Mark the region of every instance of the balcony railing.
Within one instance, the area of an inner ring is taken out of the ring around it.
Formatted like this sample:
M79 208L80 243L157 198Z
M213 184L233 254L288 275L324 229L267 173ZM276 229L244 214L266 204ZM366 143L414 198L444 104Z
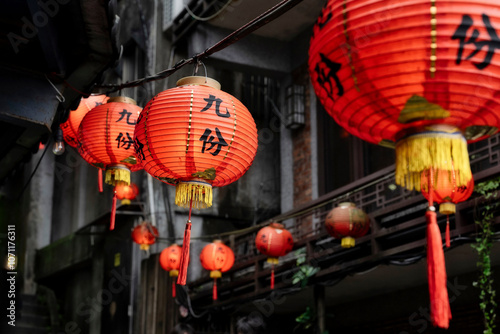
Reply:
M270 220L283 222L292 234L295 242L294 249L306 248L307 262L322 269L315 275L314 280L334 279L354 268L402 258L421 257L425 254L426 236L425 212L426 201L420 193L406 190L394 184L394 166L390 166L327 194L315 200L276 217ZM189 284L191 291L198 291L191 296L198 306L221 305L252 298L270 291L269 286L270 267L265 262L266 256L260 254L255 248L255 238L257 231L234 236L227 240L236 255L235 266L223 277L223 283L219 285L220 299L214 304L211 299L210 278L206 277ZM371 217L371 229L367 235L356 240L356 247L348 249L340 248L340 241L330 237L323 226L327 213L341 202L354 202L356 206L363 209ZM500 174L500 143L498 134L488 139L469 146L471 165L476 183ZM450 217L450 233L453 244L457 245L460 241L458 237L473 233L476 229L473 218L476 202L474 195L471 199L457 205L457 213ZM275 268L277 289L292 285L289 279L281 279L291 276L296 269L294 264L295 258L293 253L281 259L281 264ZM446 224L446 217L438 214L438 222L443 232ZM499 225L499 218L494 222Z

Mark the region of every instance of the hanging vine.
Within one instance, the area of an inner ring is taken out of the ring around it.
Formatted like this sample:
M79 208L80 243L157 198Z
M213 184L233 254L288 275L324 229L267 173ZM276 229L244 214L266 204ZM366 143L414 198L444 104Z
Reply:
M496 311L497 305L496 298L496 292L494 288L494 283L491 270L491 259L490 257L493 239L495 234L492 225L496 211L500 208L500 203L498 199L500 188L500 177L480 183L475 186L475 191L484 197L484 206L479 209L475 222L479 228L479 232L476 238L476 243L471 245L478 253L479 257L478 266L480 270L479 280L472 284L480 289L480 308L483 314L484 320L484 334L493 334L493 330L496 326Z

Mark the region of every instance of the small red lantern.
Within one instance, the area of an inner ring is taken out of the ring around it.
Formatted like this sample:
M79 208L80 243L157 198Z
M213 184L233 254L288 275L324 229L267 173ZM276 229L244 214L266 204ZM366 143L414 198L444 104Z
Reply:
M162 251L160 255L159 260L161 266L165 271L169 271L169 277L177 277L179 273L180 263L182 248L176 244L173 244ZM176 288L175 284L176 284L175 280L172 280L172 297L175 298L176 296Z
M67 144L73 147L78 147L78 133L79 127L84 117L89 111L95 107L103 104L107 102L108 98L106 95L92 95L87 98L82 98L79 105L76 109L71 111L68 118L66 122L62 123L60 126L63 132L63 137Z
M216 240L211 243L205 246L202 250L200 257L200 261L204 269L210 270L210 277L214 279L213 288L213 300L217 300L217 278L220 278L222 276L222 272L226 272L233 266L235 258L233 251L220 240Z
M354 203L346 202L338 204L339 206L331 210L328 214L325 221L325 225L329 234L335 238L341 238L341 246L344 248L350 248L355 246L355 238L363 236L367 233L370 227L370 220L368 215L362 210L356 207Z
M131 235L132 239L135 243L139 244L141 250L149 250L150 245L154 244L158 236L158 232L157 228L153 226L148 222L144 222L133 228Z
M267 262L272 264L270 289L274 289L274 266L279 263L278 257L288 254L293 248L293 238L290 232L284 228L283 224L276 223L272 223L269 225L259 230L256 236L255 242L257 250L263 254L268 256Z
M186 281L187 263L189 256L189 249L191 225L190 216L192 208L206 208L212 206L212 187L220 187L234 182L246 172L252 163L256 153L258 143L256 126L251 114L243 104L231 95L220 90L220 84L215 80L204 77L188 77L177 81L177 87L161 92L146 104L138 120L134 136L136 154L145 171L163 182L176 186L175 204L179 206L189 208L189 216L184 235L182 263L177 284L185 285Z
M124 97L114 97L109 99L106 104L99 105L88 112L83 119L79 127L78 140L80 144L78 148L80 154L87 162L100 170L106 170L105 183L115 186L120 183L130 185L130 172L142 169L141 165L137 163L134 150L133 135L137 119L141 110L132 99ZM116 208L116 192L113 200L110 226L110 230L114 229L114 225ZM102 183L102 177L98 179Z
M456 213L456 204L460 202L464 201L470 197L474 188L474 181L472 177L466 185L458 186L457 183L457 175L458 171L436 170L427 170L422 173L421 180L421 191L423 196L432 204L434 201L441 205L439 207L439 213L447 215L447 221L445 237L446 246L450 248L450 240L449 215ZM429 190L430 188L432 192L432 198ZM430 174L434 174L431 178Z
M130 205L132 200L133 200L137 197L139 193L139 189L135 183L130 183L130 185L128 185L120 183L115 186L115 190L117 198L121 200L121 204L124 205Z

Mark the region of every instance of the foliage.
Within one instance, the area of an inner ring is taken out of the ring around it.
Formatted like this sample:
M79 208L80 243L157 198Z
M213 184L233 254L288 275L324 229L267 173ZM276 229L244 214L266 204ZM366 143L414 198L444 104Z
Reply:
M299 257L297 257L296 264L299 269L298 271L294 273L292 283L294 284L301 283L301 287L304 288L308 283L308 279L316 274L320 269L319 267L314 267L308 264L305 264L306 260L306 249L300 249L294 253Z
M295 320L297 323L297 325L294 330L295 331L300 328L302 328L305 330L313 329L315 325L317 317L316 313L308 306L307 305L306 310L306 311L298 316ZM328 330L325 331L320 334L329 334Z
M495 325L496 315L496 292L493 286L493 281L491 269L491 260L490 256L494 232L491 224L495 216L495 211L499 208L500 204L498 200L498 196L500 187L500 177L495 179L490 180L480 183L475 186L475 191L484 197L485 203L484 208L480 210L475 222L481 230L476 238L476 243L471 246L478 252L479 258L478 266L481 271L478 280L472 284L480 289L480 308L484 317L484 334L493 334L493 329L497 326Z

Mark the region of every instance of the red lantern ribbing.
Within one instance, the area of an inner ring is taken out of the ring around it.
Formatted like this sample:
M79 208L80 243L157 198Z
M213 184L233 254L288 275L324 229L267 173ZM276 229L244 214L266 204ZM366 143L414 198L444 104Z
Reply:
M95 107L103 104L107 102L108 98L106 95L92 95L87 98L82 98L77 109L70 111L67 121L61 124L61 128L63 132L63 137L66 143L73 147L78 148L78 133L79 127L84 117L89 111ZM98 178L98 186L99 192L103 192L102 171L103 170L99 169Z
M212 187L220 187L234 182L246 172L252 163L257 150L257 129L250 113L242 103L232 96L220 90L220 84L215 80L204 77L188 77L177 81L177 87L162 92L149 101L140 115L134 134L136 154L145 171L163 182L176 186L175 204L189 209L190 214L192 208L205 208L212 206ZM186 284L187 261L189 257L189 249L191 222L189 218L186 227L183 244L183 253L178 281L182 285Z
M429 189L432 189L432 199L439 204L439 213L447 215L447 221L445 237L446 246L450 248L450 238L449 215L456 213L456 204L466 200L471 196L474 188L474 181L472 177L466 186L457 186L457 171L444 171L440 170L433 172L434 176L433 178L429 178L430 170L423 171L421 178L421 191L423 196L428 200L430 199Z
M159 260L161 266L164 270L169 272L169 276L173 278L178 277L180 265L180 261L181 255L182 250L180 246L173 244L162 251L160 255ZM172 279L172 297L175 298L176 296L176 283L174 279Z
M156 227L151 225L149 222L144 222L134 227L131 234L131 237L134 242L140 245L140 250L149 250L150 245L154 244L156 241L156 237L158 237L158 231Z
M485 138L497 132L500 127L500 102L497 97L500 91L500 58L491 46L496 41L500 25L500 16L497 3L490 0L482 0L466 3L456 0L442 2L423 0L393 2L380 0L328 0L314 28L309 51L309 70L316 93L328 113L349 132L369 142L396 148L396 182L404 187L420 190L422 172L429 169L450 171L457 170L457 186L466 186L472 176L468 160L467 143ZM433 235L436 245L428 261L429 276L435 281L430 284L432 324L439 327L448 328L451 317L446 289L446 275L442 247L436 247L441 236ZM440 231L433 227L433 213L428 213L428 235Z
M87 113L84 117L80 125L78 135L78 140L80 144L78 148L80 154L87 162L100 170L106 170L105 183L115 186L120 183L130 184L130 172L142 169L141 165L137 163L133 146L133 135L137 119L141 110L132 99L124 97L114 97L109 99L106 104L98 105ZM116 192L113 198L110 227L110 231L114 229L114 225L116 208Z
M130 205L132 200L134 200L139 194L139 190L136 184L134 183L130 183L130 185L128 185L120 183L115 186L115 190L117 199L121 200L121 204L124 205Z
M331 236L335 238L341 239L341 246L344 248L350 248L355 246L355 238L363 236L367 233L370 227L370 220L368 215L362 210L356 207L354 203L346 202L339 204L336 208L332 209L327 215L325 222L326 229Z
M278 264L279 260L278 258L287 254L293 249L293 238L290 232L284 228L283 224L276 223L273 223L259 230L256 236L255 242L257 250L261 253L268 256L267 262L272 265L270 289L274 289L275 278L274 273L274 266Z
M200 261L204 269L210 270L210 277L214 279L213 288L213 300L218 300L217 291L217 278L221 277L223 272L228 271L233 266L235 258L232 250L227 246L219 240L216 240L211 243L205 246L202 250L200 257Z

